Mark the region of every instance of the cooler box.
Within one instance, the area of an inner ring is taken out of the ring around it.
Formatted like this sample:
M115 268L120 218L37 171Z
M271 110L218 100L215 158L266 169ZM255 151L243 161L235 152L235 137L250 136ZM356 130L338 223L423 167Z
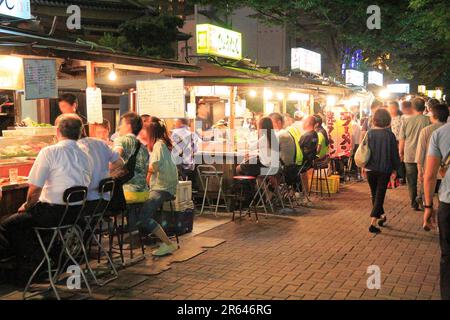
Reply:
M184 203L192 200L192 182L190 181L179 181L177 188L176 194L176 198L175 202L180 203Z
M194 220L194 209L188 209L181 211L177 211L173 214L169 211L158 212L154 215L154 219L161 225L164 230L169 236L175 233L180 236L181 235L192 232Z
M339 175L333 175L328 177L328 186L330 193L337 193L339 192L340 184L340 179ZM312 186L311 191L314 192L320 192L321 184L322 186L322 191L323 193L327 193L327 182L324 178L320 179L319 180L319 184L317 184L317 179L315 176L312 182ZM309 180L309 185L311 182L311 180Z

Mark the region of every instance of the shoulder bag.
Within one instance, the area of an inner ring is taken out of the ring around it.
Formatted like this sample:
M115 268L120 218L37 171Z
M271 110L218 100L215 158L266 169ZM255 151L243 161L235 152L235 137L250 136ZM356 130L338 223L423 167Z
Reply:
M371 153L368 142L368 131L359 146L355 154L354 158L355 162L358 167L363 168L366 166L370 159L371 155Z
M122 211L126 209L126 200L124 195L123 186L134 177L137 158L138 153L141 147L141 143L137 139L135 151L131 156L125 163L123 167L111 173L111 177L115 180L115 186L110 203L108 207L108 211L115 212Z

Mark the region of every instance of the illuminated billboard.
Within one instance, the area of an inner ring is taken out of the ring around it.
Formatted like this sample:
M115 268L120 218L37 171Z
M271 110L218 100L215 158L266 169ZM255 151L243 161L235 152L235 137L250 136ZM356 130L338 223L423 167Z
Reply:
M241 33L209 24L201 24L196 26L197 46L197 53L239 60L242 59L242 37Z
M317 74L321 74L321 56L319 53L302 48L291 48L291 70L299 70L303 71Z
M369 71L368 74L368 84L374 84L379 86L383 86L383 74L379 72L375 71Z
M392 93L404 93L409 94L410 92L410 84L408 83L397 83L393 84L389 84L387 85L387 89Z
M347 69L346 72L346 84L348 84L358 86L364 86L364 73L356 70L351 69Z

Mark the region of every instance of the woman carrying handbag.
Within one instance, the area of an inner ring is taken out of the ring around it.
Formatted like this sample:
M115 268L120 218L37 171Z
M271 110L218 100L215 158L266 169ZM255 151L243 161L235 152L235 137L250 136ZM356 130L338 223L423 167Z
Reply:
M355 155L355 161L358 166L362 168L363 173L367 178L370 187L373 207L371 213L371 220L369 232L377 234L381 232L380 227L384 226L387 220L384 209L384 202L387 188L390 180L396 178L396 173L400 165L400 160L395 136L389 128L391 121L390 113L384 109L378 109L373 116L373 127L367 133L360 145Z

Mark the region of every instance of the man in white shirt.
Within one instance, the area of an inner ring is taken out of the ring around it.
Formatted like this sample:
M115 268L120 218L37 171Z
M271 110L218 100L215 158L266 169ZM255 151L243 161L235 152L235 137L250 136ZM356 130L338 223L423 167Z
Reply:
M107 143L99 139L87 137L78 141L78 145L89 155L89 159L93 172L91 178L91 182L89 186L87 199L89 202L99 200L100 196L98 188L100 182L110 176L110 170L112 171L124 165L124 163L118 152L112 150Z
M22 205L17 214L11 216L0 224L0 259L13 255L17 257L23 256L28 248L32 249L36 246L30 246L30 241L36 241L32 227L50 227L58 225L65 208L63 198L64 191L74 186L89 186L91 182L92 169L88 154L78 146L77 141L82 133L82 120L75 114L63 114L56 119L58 143L41 150L29 174L29 188L26 202ZM74 221L80 209L80 205L76 204L70 208L66 216L65 222Z

